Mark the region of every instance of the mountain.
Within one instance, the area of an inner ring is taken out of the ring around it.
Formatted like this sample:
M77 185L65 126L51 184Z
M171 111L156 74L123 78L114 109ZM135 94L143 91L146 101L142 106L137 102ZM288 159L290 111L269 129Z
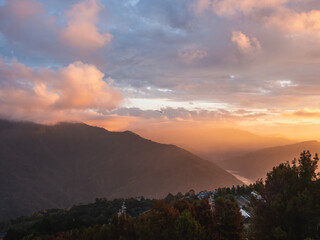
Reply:
M142 195L146 197L164 197L169 193L185 192L191 189L197 191L242 183L233 176L214 164L203 159L185 150L173 145L160 144L143 138L129 131L121 132L110 132L102 128L94 127L79 123L62 123L50 126L43 125L27 122L13 122L0 120L0 220L28 214L41 209L70 207L74 204L87 203L99 197L105 197L109 199L120 197L133 197Z
M260 178L265 178L267 172L271 171L273 167L287 161L291 162L295 158L299 158L301 152L305 150L309 150L311 154L320 153L320 142L316 141L307 141L303 142L282 146L267 148L257 151L249 153L237 158L233 158L220 162L219 165L224 168L228 170L234 174L248 179L249 181L254 182Z
M215 126L195 127L183 128L175 126L164 129L161 128L157 129L137 129L136 131L143 136L161 143L172 143L187 150L192 152L201 157L216 163L227 159L236 157L265 148L291 144L298 142L278 135L268 136L260 136L244 130L233 128Z

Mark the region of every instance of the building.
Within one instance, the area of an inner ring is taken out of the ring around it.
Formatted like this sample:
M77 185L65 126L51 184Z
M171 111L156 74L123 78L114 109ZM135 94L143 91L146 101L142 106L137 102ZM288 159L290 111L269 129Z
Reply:
M126 209L125 202L123 202L121 207L118 212L118 216L122 215L122 214L126 215Z

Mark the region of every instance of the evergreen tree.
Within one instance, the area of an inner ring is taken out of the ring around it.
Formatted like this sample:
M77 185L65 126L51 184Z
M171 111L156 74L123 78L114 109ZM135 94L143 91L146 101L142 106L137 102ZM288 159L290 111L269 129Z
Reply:
M277 167L274 167L272 171L267 174L267 178L264 184L259 183L259 193L262 197L258 199L252 198L253 214L253 220L250 231L250 239L273 240L273 239L294 240L299 240L308 238L315 239L319 239L318 227L320 223L319 206L319 195L320 197L319 179L316 175L317 164L318 160L317 156L313 159L308 151L304 151L301 155L296 166L297 161L293 160L292 165L288 163L281 164Z
M229 198L218 197L215 201L214 212L213 212L215 227L216 240L244 240L244 225L243 218L241 214L240 210L234 198L233 197Z

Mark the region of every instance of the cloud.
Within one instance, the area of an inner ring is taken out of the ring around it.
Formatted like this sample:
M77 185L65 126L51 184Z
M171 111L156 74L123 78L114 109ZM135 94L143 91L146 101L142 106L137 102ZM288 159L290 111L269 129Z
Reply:
M319 39L320 35L320 11L313 9L310 11L298 11L294 8L290 8L290 2L293 6L298 5L299 1L289 0L244 0L240 1L236 0L197 0L194 5L195 10L198 14L205 10L209 10L221 17L238 18L242 15L252 20L259 21L266 26L276 28L289 34L293 35L316 35ZM308 2L312 2L312 0L304 2L308 7Z
M20 0L10 0L12 1L7 1L7 9L13 13L17 18L21 20L30 18L31 17L35 15L41 15L44 13L44 9L42 4L34 0L18 1Z
M137 108L121 108L114 110L110 112L105 112L105 114L129 117L136 117L147 120L156 119L160 122L173 121L195 121L217 123L231 123L235 121L254 120L268 115L263 112L248 111L241 109L233 111L228 110L224 109L210 110L201 109L195 110L189 110L182 107L175 108L169 107L164 107L157 110L144 110Z
M319 110L315 111L310 110L306 109L301 109L303 110L298 110L293 112L290 114L284 114L287 116L293 116L303 118L315 118L319 119L320 115L320 111Z
M63 118L70 119L71 115L73 120L81 115L83 119L97 114L96 110L110 110L116 108L123 98L120 93L103 80L104 74L99 71L94 65L90 65L79 62L75 62L65 67L53 70L42 68L34 70L14 60L7 64L1 59L0 66L0 74L2 77L0 87L0 115L3 117L17 119L25 119L39 121L44 120L49 121L54 121L58 118Z
M179 49L178 54L181 60L187 63L191 63L191 62L199 60L205 58L208 54L205 50L195 49L190 49L188 50L180 50Z
M265 9L270 9L278 7L289 1L290 0L240 0L242 1L234 0L197 0L194 5L196 12L201 12L208 9L221 16L231 16L235 15L239 13L246 15L258 10Z
M53 16L49 16L42 3L40 3L34 0L9 0L11 1L6 1L4 5L0 7L0 29L1 33L5 35L8 40L16 44L22 45L31 48L36 49L36 51L46 51L50 48L55 49L52 39L55 39L55 34L57 33L57 29L55 23L57 19Z
M52 81L56 81L53 85L59 92L60 96L58 100L54 103L53 107L60 108L80 108L103 109L112 109L117 106L121 99L121 95L113 89L103 80L104 74L98 70L95 66L85 64L81 62L76 62L64 68L59 69L58 72L54 72ZM60 78L60 81L55 80Z
M282 5L287 2L289 1L287 0L244 0L240 1L234 0L214 0L212 3L212 9L216 14L226 16L231 16L240 13L247 15L255 11L263 9L271 9L276 8Z
M212 8L212 4L211 0L197 0L193 5L194 8L197 13L200 13L205 10L208 9Z
M13 71L3 71L11 66L6 63L2 69L0 84L3 96L1 104L2 112L12 116L24 116L51 119L61 118L85 120L89 118L109 119L110 115L104 108L113 109L99 100L92 100L94 95L82 91L82 82L76 81L84 76L94 75L96 80L100 78L99 72L89 73L93 65L116 81L109 89L121 88L125 98L150 99L167 99L160 107L177 106L168 103L180 101L180 106L188 106L188 102L218 103L228 109L232 117L220 112L208 113L208 118L217 119L237 119L231 108L243 108L247 110L276 108L279 112L286 110L294 111L305 108L319 108L319 63L320 55L318 21L318 0L299 1L295 0L282 1L266 0L183 0L179 1L165 0L150 0L130 1L108 0L94 1L7 0L0 8L0 54L9 58L16 57L21 65L10 63L17 68L15 80L10 82L17 86L9 88L9 81L1 81L14 75ZM138 109L122 117L136 125L136 118L158 121L173 121L177 119L189 121L202 121L207 118L205 112L166 109L163 115L158 112L143 112ZM60 87L55 79L66 79ZM79 60L89 64L88 66L76 64ZM200 105L201 110L211 110L206 106ZM115 110L115 124L119 118ZM66 76L79 76L74 80ZM69 85L73 92L63 87ZM129 105L137 108L142 106L135 104ZM43 79L36 83L36 77ZM14 102L20 100L20 107ZM189 8L194 3L196 8ZM146 126L144 121L141 126Z
M78 60L88 60L92 54L98 55L96 50L103 47L112 41L112 34L100 30L97 26L99 18L98 12L102 10L102 6L98 0L85 0L72 6L70 10L59 12L47 11L45 1L42 2L34 0L11 0L5 2L4 6L0 6L0 31L5 40L6 49L12 49L10 53L21 58L30 58L30 61L41 60L51 58L58 60L64 59L67 62Z
M276 14L272 16L265 19L267 26L271 27L275 27L284 32L293 36L296 35L311 35L315 36L320 40L320 10L313 10L305 12L298 12L288 9L283 9Z
M73 48L84 50L92 50L103 47L105 44L110 43L112 39L112 35L108 33L100 33L96 25L98 22L98 14L102 6L97 0L86 0L77 4L73 5L72 9L66 12L65 15L67 19L67 27L62 30L60 37L63 43Z
M150 24L159 26L164 25L168 30L168 26L172 30L185 30L190 28L194 18L192 9L190 9L189 4L190 0L175 1L169 0L164 0L160 1L156 0L139 0L137 4L132 7L135 13L141 18L147 20L145 23L146 25ZM132 9L126 9L125 14Z
M249 52L253 50L260 50L261 48L260 42L255 38L253 36L251 39L247 36L241 32L237 31L233 31L231 40L237 45L240 51L245 52Z

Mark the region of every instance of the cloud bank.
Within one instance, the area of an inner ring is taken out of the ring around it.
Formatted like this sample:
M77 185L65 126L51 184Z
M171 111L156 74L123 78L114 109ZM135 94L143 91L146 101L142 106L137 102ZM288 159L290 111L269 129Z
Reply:
M0 63L1 86L0 91L0 116L12 119L21 119L39 121L48 121L63 120L63 118L75 120L80 116L92 115L99 110L111 110L117 107L122 99L122 95L103 80L104 74L98 70L95 66L82 63L83 62L75 62L67 66L54 70L42 68L34 70L14 60L8 63L1 60ZM75 116L71 117L72 113Z

